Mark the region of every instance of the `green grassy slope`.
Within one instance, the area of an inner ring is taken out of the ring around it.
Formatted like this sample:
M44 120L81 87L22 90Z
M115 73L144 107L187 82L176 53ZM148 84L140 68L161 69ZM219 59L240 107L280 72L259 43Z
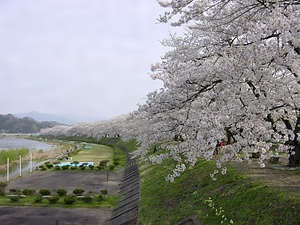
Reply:
M159 165L152 165L145 163L140 163L141 183L141 200L140 223L144 225L149 224L175 224L185 218L196 215L200 222L206 225L213 224L245 224L300 224L300 206L299 195L292 195L288 193L280 191L263 183L257 182L233 169L229 168L225 175L217 174L218 181L214 181L209 177L215 168L215 163L203 161L198 162L194 168L189 169L172 183L164 179L171 171L173 164L171 160L168 160Z

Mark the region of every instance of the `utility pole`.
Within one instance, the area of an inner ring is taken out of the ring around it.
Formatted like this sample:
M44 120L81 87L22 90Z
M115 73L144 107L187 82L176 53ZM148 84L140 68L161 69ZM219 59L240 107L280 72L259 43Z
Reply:
M9 180L9 158L7 158L7 183Z

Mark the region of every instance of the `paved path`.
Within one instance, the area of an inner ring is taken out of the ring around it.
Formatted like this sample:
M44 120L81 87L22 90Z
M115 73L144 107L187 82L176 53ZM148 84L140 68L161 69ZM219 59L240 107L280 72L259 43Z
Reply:
M46 208L48 207L40 208L18 207L0 207L0 224L7 225L80 225L101 225L105 224L106 220L110 217L112 209L107 208L99 209L76 208L72 209L62 208Z

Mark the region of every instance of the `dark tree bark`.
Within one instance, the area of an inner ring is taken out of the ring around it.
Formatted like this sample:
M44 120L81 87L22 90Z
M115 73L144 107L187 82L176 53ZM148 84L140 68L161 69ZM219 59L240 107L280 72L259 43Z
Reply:
M297 119L296 124L294 131L294 139L292 143L291 148L289 152L289 166L293 167L297 167L300 166L300 143L298 139L298 134L300 131L300 114Z

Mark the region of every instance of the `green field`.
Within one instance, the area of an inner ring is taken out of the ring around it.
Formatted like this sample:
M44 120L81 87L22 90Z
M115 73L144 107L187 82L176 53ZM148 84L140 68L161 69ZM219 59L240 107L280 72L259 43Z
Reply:
M112 162L114 151L112 147L101 145L95 145L93 144L91 149L83 149L79 151L78 152L76 155L72 156L72 161L87 162L94 162L94 166L99 165L99 162L103 160L110 160L110 163L109 161L108 165L113 163Z

